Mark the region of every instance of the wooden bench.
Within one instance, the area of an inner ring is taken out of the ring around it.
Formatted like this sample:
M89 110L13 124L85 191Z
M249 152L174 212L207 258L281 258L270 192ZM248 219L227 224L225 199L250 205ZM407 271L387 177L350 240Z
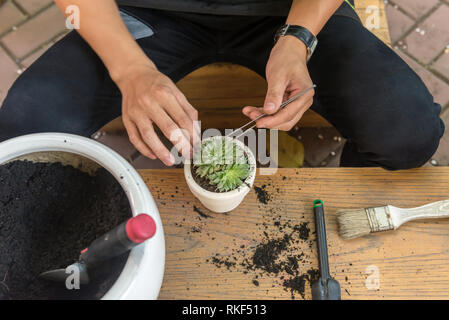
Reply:
M289 253L303 254L304 262L299 263L300 274L318 266L312 207L312 201L318 198L324 201L329 254L330 272L341 285L343 299L449 299L449 219L414 221L401 226L398 230L374 234L353 240L344 240L338 236L335 215L337 209L360 208L390 204L400 207L413 207L445 199L449 193L449 167L433 167L404 171L390 172L377 168L325 168L279 169L275 175L256 176L255 187L265 185L270 198L267 204L260 203L253 189L239 207L228 214L214 214L204 208L188 189L182 169L141 170L140 173L155 199L163 222L166 245L166 262L164 280L159 298L164 299L291 299L291 294L282 287L281 275L287 280L293 277L285 272L275 275L248 269L240 265L244 258L251 258L257 245L266 240L265 231L271 239L282 238L289 228L282 232L274 223L274 217L282 225L288 221L292 225L307 222L310 229L310 240L290 244ZM211 261L214 256L218 259L237 263L228 269L224 264L220 269ZM195 210L195 206L212 217L208 218L201 217ZM309 283L305 284L305 299L311 299ZM378 284L374 279L378 270ZM295 298L302 299L301 295L296 293ZM257 278L258 286L253 283Z
M258 106L263 104L266 91L266 83L264 79L254 72L242 66L226 63L214 63L194 71L176 84L192 104L199 112L199 117L202 122L202 128L233 128L241 126L248 120L241 112L242 107L246 105ZM355 0L357 13L364 23L372 12L371 6L378 7L380 27L371 31L386 43L390 43L389 35L383 0ZM311 110L308 110L298 124L304 127L327 127L331 125L323 118ZM110 132L125 131L120 117L106 126L102 131Z

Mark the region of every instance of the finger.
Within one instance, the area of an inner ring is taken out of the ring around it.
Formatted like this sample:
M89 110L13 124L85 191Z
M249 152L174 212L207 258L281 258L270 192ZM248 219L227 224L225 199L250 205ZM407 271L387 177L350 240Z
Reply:
M154 160L156 159L156 155L154 153L146 144L143 140L141 136L139 131L134 123L130 120L125 117L123 117L123 122L128 134L129 139L130 141L139 152L143 155Z
M279 125L276 129L280 130L287 131L291 130L299 121L302 117L306 110L312 105L313 101L313 99L310 99L306 104L306 108L302 109L293 119L283 124Z
M258 117L264 114L263 112L263 108L260 108L248 106L243 109L243 113L252 120L253 120Z
M313 97L313 92L308 92L296 100L292 102L274 115L265 117L258 121L257 122L257 128L273 128L288 122L296 117L298 113L308 108L307 104L309 100ZM289 96L293 96L299 92L293 93Z
M186 130L186 133L183 129L182 133L185 134L186 141L191 144L193 140L194 135L196 134L194 124L191 118L180 104L174 95L167 95L166 99L164 100L164 104L162 105L168 114L178 127ZM162 115L163 120L169 122L167 118ZM172 125L171 122L169 125L167 122L167 126ZM172 135L172 132L168 132L168 134ZM169 139L171 137L166 135ZM164 129L160 127L162 131Z
M196 134L196 137L192 137L191 141L193 144L193 141L198 141L201 133L201 131L198 120L198 112L190 103L182 92L176 87L175 88L175 95L178 100L178 101L189 116L192 120L193 124L193 133Z
M278 77L273 77L270 79L268 79L268 87L266 96L263 108L264 113L269 114L273 114L277 112L280 106L283 101L284 93L285 93L287 84L285 79L281 79Z
M154 106L150 108L150 114L151 118L160 129L165 136L176 146L177 150L181 153L186 157L190 157L192 152L190 141L188 136L190 133L185 131L188 130L180 128L166 112L162 107L158 106Z
M176 87L174 90L175 96L180 104L189 116L193 121L198 120L198 112L189 102L183 93Z
M140 134L144 141L154 153L162 162L168 166L172 166L175 160L173 156L161 141L158 136L154 129L152 122L148 119L141 119L136 125L140 133Z

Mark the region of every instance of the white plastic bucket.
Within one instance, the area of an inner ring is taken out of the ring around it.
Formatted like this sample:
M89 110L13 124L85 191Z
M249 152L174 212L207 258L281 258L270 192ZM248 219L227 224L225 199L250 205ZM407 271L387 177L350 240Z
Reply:
M157 299L162 284L165 260L165 248L163 228L157 207L145 183L135 169L123 158L113 150L93 140L76 135L57 133L38 133L14 138L0 143L0 164L34 153L49 152L65 152L75 154L90 159L106 169L113 175L123 188L129 200L133 216L143 213L150 215L156 223L157 230L153 238L136 247L131 251L128 259L119 277L114 284L102 298L107 300L144 299Z

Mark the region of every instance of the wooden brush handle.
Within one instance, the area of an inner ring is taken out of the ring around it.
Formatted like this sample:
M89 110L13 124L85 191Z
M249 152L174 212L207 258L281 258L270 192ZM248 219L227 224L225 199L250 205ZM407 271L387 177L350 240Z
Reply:
M412 220L432 218L444 218L449 217L449 199L440 201L428 204L418 207L405 209L401 208L399 209L401 220L401 224Z

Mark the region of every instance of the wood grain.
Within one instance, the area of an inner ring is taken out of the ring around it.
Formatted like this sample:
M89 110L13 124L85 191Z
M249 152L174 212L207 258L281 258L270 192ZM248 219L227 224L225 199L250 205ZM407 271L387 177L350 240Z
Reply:
M413 207L449 198L449 168L438 167L396 172L390 172L375 168L359 168L279 169L275 175L267 176L257 175L255 186L266 185L271 198L267 205L258 201L255 192L251 191L238 208L226 215L211 213L196 200L188 189L181 169L158 170L144 170L140 171L157 203L163 221L167 248L165 277L160 295L161 299L291 299L291 293L284 291L278 277L264 275L258 279L260 286L255 286L252 282L256 274L252 271L245 275L242 268L218 268L206 260L215 255L241 258L251 256L255 246L264 240L264 230L272 237L281 237L283 233L273 226L272 217L280 215L282 221L290 220L294 223L308 222L310 229L314 230L312 201L318 198L324 200L329 249L331 274L341 283L343 299L449 299L449 219L410 222L398 230L374 234L358 239L346 241L338 236L335 215L337 208L358 208L390 204L400 207ZM292 252L304 252L307 261L300 267L305 271L318 265L314 241L303 241L291 247ZM372 265L380 270L380 290L368 290L366 286L367 270ZM194 205L213 217L201 218L193 209ZM305 299L310 299L310 288L307 287ZM201 232L193 232L195 227ZM262 225L267 222L267 229Z

